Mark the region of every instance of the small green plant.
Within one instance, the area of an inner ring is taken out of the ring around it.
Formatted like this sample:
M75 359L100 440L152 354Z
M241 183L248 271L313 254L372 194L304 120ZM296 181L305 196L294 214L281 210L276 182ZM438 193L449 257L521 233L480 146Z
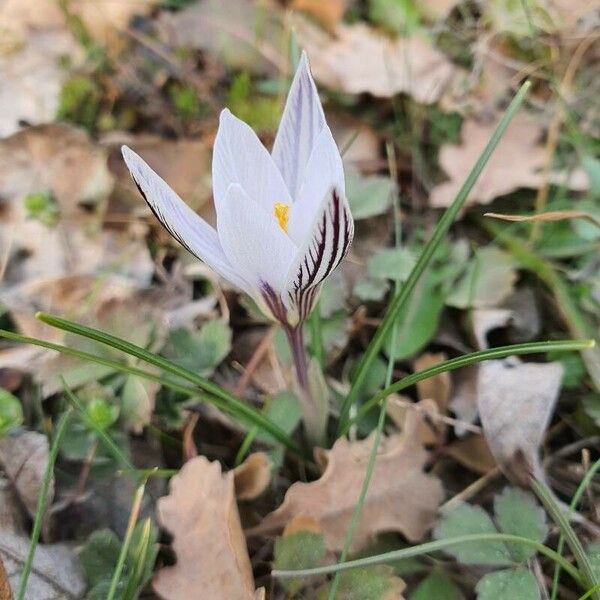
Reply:
M52 192L48 191L33 193L27 195L24 200L25 208L28 218L39 221L50 228L55 226L58 222L60 215L59 207Z
M61 91L57 113L57 118L80 126L91 132L96 130L102 104L103 91L97 80L91 76L83 75L78 75L72 77L65 82Z
M18 398L6 390L0 388L0 438L8 433L23 422L23 414L21 404Z
M169 88L169 95L173 104L174 109L176 113L183 122L189 122L196 118L200 115L201 107L199 98L196 89L191 86L178 83L173 83Z
M433 535L438 539L449 539L465 535L500 532L530 539L540 543L544 542L548 532L545 513L531 494L517 488L507 488L500 494L496 495L494 502L494 518L490 517L481 507L465 504L442 516ZM483 565L512 568L485 575L477 585L478 597L489 599L491 591L502 589L507 590L520 590L516 597L526 600L536 600L541 597L535 578L527 569L526 562L536 553L534 548L500 542L483 542L444 550L455 557L458 562L467 565Z
M261 131L275 131L280 114L280 103L277 97L271 97L258 95L253 89L252 82L248 73L244 72L235 76L230 86L226 103L233 113L237 115L254 129Z
M80 553L80 559L82 567L90 588L86 596L87 600L105 600L112 584L113 576L118 564L124 542L110 529L102 529L93 532ZM133 600L139 597L141 591L150 579L158 551L157 538L159 533L148 518L135 526L121 575L117 584L117 597L121 600Z

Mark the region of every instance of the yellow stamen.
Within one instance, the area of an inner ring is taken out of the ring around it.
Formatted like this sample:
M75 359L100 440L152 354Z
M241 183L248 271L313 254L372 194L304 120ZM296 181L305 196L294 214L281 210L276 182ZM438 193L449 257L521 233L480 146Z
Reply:
M275 203L274 208L274 214L278 222L281 229L287 234L288 230L289 210L289 205L284 203Z

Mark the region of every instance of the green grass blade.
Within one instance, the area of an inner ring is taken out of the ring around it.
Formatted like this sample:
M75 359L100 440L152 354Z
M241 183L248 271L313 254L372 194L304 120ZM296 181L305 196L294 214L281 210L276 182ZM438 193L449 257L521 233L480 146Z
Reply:
M38 498L38 502L29 546L27 554L21 574L17 595L17 600L24 600L28 581L32 566L36 547L38 543L41 530L43 517L45 510L50 483L62 438L65 432L68 421L72 413L71 408L61 415L60 419L57 425L53 441L50 449L48 461L44 474Z
M586 600L596 593L600 592L600 583L596 584L594 587L590 589L584 594L577 599L579 600Z
M52 350L84 360L96 363L127 374L135 375L192 397L196 397L215 406L234 417L256 426L269 433L296 455L305 457L301 450L286 433L251 406L247 405L232 395L228 401L205 392L204 390L182 384L129 365L57 344L25 336L0 329L0 336L13 341L34 345ZM173 364L150 353L146 354L161 360L161 364ZM181 376L181 368L178 368L177 374ZM196 376L187 370L187 374Z
M499 359L514 355L519 355L561 351L580 350L594 347L594 340L565 340L561 341L554 341L534 342L498 347L471 353L442 362L407 376L383 390L370 399L361 406L354 417L348 421L347 425L342 430L342 434L346 433L352 424L360 421L369 411L375 407L391 394L407 388L423 380L439 374L488 360Z
M532 477L531 482L531 487L558 527L567 544L573 553L578 565L582 580L586 591L594 587L597 581L593 568L581 542L572 527L563 509L558 506L546 484ZM600 600L600 593L593 592L591 597L596 600Z
M146 483L144 480L138 487L135 492L126 533L124 540L122 544L117 562L111 581L110 587L107 596L107 600L114 600L124 567L128 552L130 547L142 502Z
M568 507L575 512L585 491L590 484L596 474L600 469L600 460L597 460L590 468L580 483ZM558 585L560 577L560 565L556 563L553 578L553 583L551 595L551 600L556 600L558 589ZM557 546L557 551L561 556L564 548L565 538L561 532ZM586 593L586 597L590 596Z
M523 102L530 87L530 82L525 82L515 96L496 127L489 141L453 202L444 213L437 225L431 238L424 248L418 260L405 283L394 297L389 306L382 321L364 354L358 366L353 384L341 407L338 433L346 429L350 408L357 400L368 372L386 339L397 316L409 298L415 286L424 272L439 245L464 204L470 192L500 140L511 120Z
M513 544L520 544L531 547L541 554L560 564L578 584L585 587L578 569L549 547L530 539L509 534L495 533L483 533L481 534L473 534L433 541L398 550L349 561L345 563L331 565L309 569L295 570L272 570L272 576L284 579L290 578L320 576L353 569L391 563L400 560L444 550L456 545L486 541L494 541L509 542Z
M345 562L350 551L352 541L356 532L374 470L385 423L387 410L387 398L380 404L378 420L373 441L358 500L352 514L351 521L345 536L344 545L338 563ZM394 218L395 244L396 249L400 248L401 238L401 228L399 216L399 195L395 189L393 195L392 209ZM393 180L397 182L397 174L395 166L395 156L392 144L387 143L387 152L390 174ZM393 353L389 354L385 379L385 388L389 387L392 382L395 361ZM334 600L340 581L340 574L338 571L334 577L328 595L328 600ZM398 329L394 327L391 333L391 348L395 348ZM396 279L394 289L396 294L399 290L400 282Z

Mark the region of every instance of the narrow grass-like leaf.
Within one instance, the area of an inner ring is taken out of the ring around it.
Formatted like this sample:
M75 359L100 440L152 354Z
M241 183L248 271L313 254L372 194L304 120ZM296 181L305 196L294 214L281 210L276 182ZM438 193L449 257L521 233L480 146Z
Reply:
M485 148L462 186L453 202L443 214L434 231L431 238L424 248L418 260L405 283L394 297L389 306L382 321L365 352L358 366L352 386L341 407L338 433L346 430L350 408L357 400L368 371L388 336L398 314L409 298L414 288L427 267L437 248L464 204L470 192L480 175L504 133L511 120L523 102L530 87L530 82L525 82L515 96L498 124Z
M590 468L580 483L570 503L569 508L574 511L577 507L585 491L592 481L594 477L600 469L600 460L597 460ZM561 568L560 564L556 564L553 579L553 583L551 596L551 600L556 600L558 591L558 586ZM561 532L557 546L557 551L562 557L565 541L564 534ZM592 589L588 591L584 597L588 597L593 593L600 592L600 583Z
M36 547L38 543L42 525L43 516L45 511L50 482L54 471L54 467L58 454L61 441L66 429L67 424L72 413L72 409L68 409L61 416L56 428L50 451L39 494L37 507L28 551L21 574L17 596L17 600L24 600L28 581L32 566Z
M584 594L577 599L579 600L586 600L596 593L600 592L600 583L599 583L595 585Z
M546 484L532 477L531 482L532 489L546 509L550 516L559 528L567 544L573 553L578 565L582 580L586 590L593 588L596 583L596 578L588 556L583 546L572 527L565 513L562 508L558 506ZM597 600L600 600L600 593L594 592L591 597Z
M356 532L374 470L378 451L382 436L387 412L387 398L382 401L379 411L378 421L369 457L358 500L354 509L348 529L345 536L344 545L338 563L345 562L349 552L353 538ZM399 330L393 326L391 334L391 346L392 350L389 355L386 372L385 387L389 387L392 381L395 356L396 338ZM399 219L399 193L394 189L392 205L393 209L395 236L395 249L399 250L401 241L401 227ZM390 166L390 173L395 181L397 177L395 170L395 156L392 144L388 142L387 149L388 162ZM328 593L328 600L334 600L340 583L340 572L336 572ZM395 280L395 293L399 292L400 280Z
M565 340L563 341L549 341L518 344L493 348L463 355L437 364L407 376L389 386L364 403L358 410L356 414L341 431L342 434L346 433L352 424L359 422L366 414L391 394L407 388L423 380L445 372L454 370L480 362L508 357L508 356L550 352L556 351L580 350L593 348L595 344L594 340Z
M155 355L139 347L99 331L84 327L71 322L45 315L50 319L44 322L105 344L132 355L195 384L197 388L186 386L177 382L122 363L35 338L27 337L0 329L0 336L15 341L40 346L79 358L110 367L118 371L136 375L187 395L199 397L203 401L210 403L239 420L257 426L271 435L296 455L304 457L303 452L287 434L261 414L258 410L223 390L219 386L209 383L215 389L221 392L217 395L207 392L205 388L199 385L198 381L207 382L203 378L161 357ZM123 347L119 347L108 341L95 336L106 336L112 340L122 343ZM62 324L68 324L69 329L49 322L57 319ZM85 334L89 331L93 333L95 337Z
M135 492L127 528L115 569L113 575L107 596L107 600L114 600L124 567L126 558L130 547L138 517L145 489L146 481L143 481L138 487Z
M462 536L429 542L394 551L362 558L343 563L309 569L295 570L272 570L272 576L280 578L307 577L327 575L341 571L383 564L391 564L395 561L428 554L461 544L474 543L479 543L487 541L503 542L526 545L534 548L539 553L560 564L579 585L586 589L580 573L574 566L552 549L538 542L523 537L500 533L482 533Z

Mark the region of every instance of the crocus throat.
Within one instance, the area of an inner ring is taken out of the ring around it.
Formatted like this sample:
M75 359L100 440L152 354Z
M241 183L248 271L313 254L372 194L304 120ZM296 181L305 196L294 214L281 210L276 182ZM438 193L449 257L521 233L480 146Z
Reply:
M281 229L287 234L288 232L289 208L289 205L284 203L275 203L274 208L274 214L278 222Z

